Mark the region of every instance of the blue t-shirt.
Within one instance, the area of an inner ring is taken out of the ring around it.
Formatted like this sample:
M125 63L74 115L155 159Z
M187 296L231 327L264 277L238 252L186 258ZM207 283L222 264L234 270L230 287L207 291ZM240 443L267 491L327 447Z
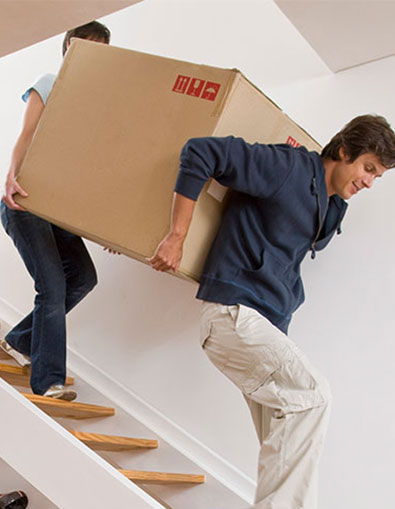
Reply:
M34 90L39 94L45 106L46 105L49 95L51 91L57 75L51 74L45 74L38 79L22 96L22 101L27 102L29 96L31 91Z

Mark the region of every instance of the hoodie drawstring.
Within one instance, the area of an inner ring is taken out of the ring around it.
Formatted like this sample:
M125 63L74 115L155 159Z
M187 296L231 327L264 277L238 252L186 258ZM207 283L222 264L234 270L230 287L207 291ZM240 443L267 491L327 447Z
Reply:
M316 255L316 243L319 237L323 224L321 212L321 204L320 202L318 188L317 190L316 176L314 176L312 180L311 190L312 194L316 197L318 213L318 229L315 237L310 247L312 252L311 255L311 259L315 259Z

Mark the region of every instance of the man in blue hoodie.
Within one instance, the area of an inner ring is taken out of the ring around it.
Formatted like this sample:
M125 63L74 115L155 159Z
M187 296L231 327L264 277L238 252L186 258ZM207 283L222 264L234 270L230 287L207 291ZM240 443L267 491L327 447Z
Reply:
M183 149L175 193L170 231L160 244L151 260L152 267L159 271L178 270L182 255L182 248L191 220L195 202L205 182L211 177L231 189L228 203L218 232L204 266L197 297L203 300L201 345L213 364L241 389L249 406L261 445L255 509L313 509L317 507L317 466L327 425L331 397L327 382L286 334L293 313L304 301L303 285L300 275L300 264L310 249L312 257L327 245L339 227L347 207L346 200L363 189L371 187L375 179L382 176L386 170L395 166L395 134L382 116L364 115L354 119L332 138L321 154L285 145L249 144L235 137L191 139Z

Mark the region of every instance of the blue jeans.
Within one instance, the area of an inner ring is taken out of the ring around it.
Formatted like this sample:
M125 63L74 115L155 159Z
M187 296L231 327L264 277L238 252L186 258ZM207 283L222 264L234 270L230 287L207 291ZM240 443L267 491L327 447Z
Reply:
M66 370L66 314L91 291L97 282L96 270L81 238L62 229L28 212L11 210L2 201L0 205L1 220L5 230L12 239L34 281L36 293L33 310L7 334L6 340L16 350L31 357L31 387L34 393L43 394L52 384L65 384Z

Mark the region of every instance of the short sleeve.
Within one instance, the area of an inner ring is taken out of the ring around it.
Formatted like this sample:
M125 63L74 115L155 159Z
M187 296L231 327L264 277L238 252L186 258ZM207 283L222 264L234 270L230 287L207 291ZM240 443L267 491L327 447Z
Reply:
M56 76L52 74L45 74L38 79L22 96L22 101L27 102L29 96L31 91L34 90L39 94L45 106L46 105L49 95L51 91L56 78Z

